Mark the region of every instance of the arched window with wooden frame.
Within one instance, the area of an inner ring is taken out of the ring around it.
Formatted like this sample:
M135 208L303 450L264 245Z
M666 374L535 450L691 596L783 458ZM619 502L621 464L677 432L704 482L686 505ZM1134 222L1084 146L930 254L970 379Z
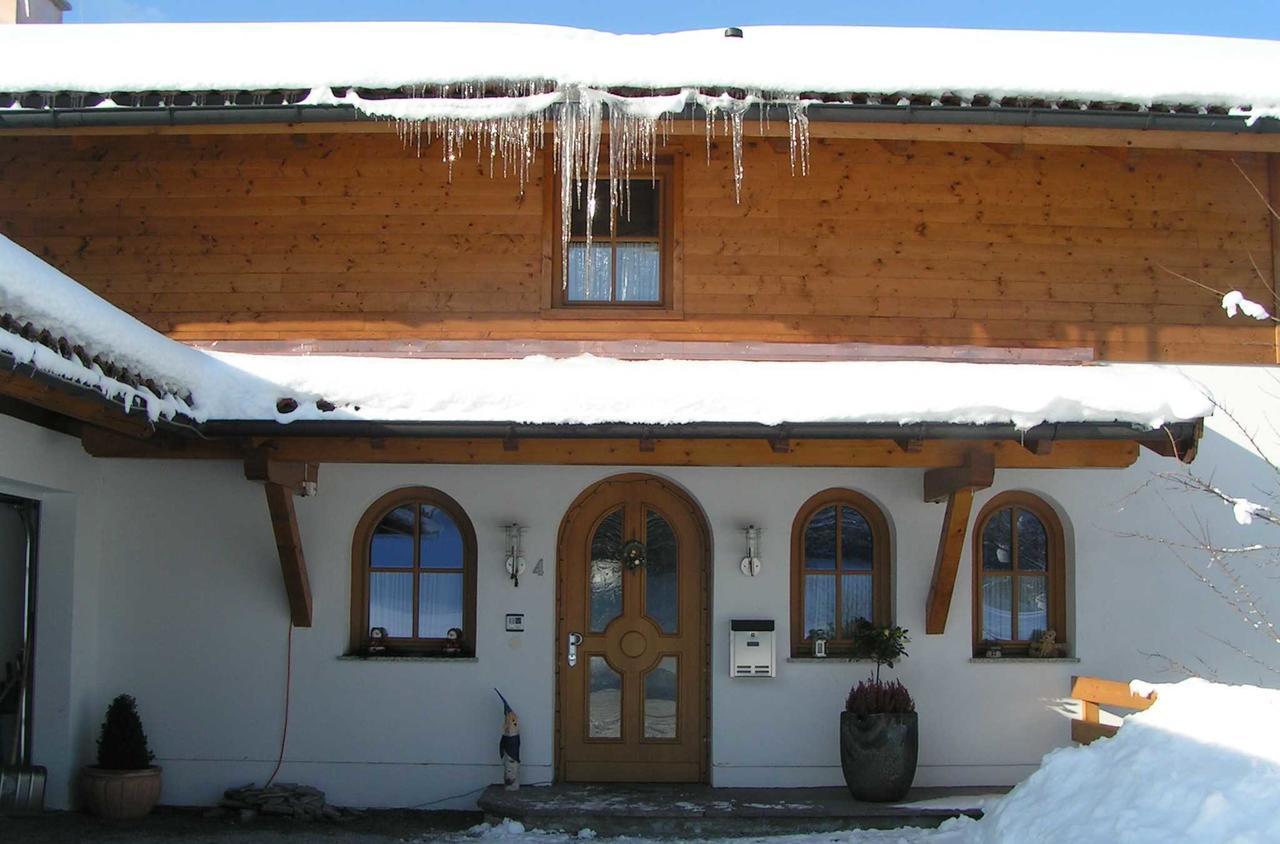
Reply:
M461 630L461 655L475 655L476 555L475 531L463 508L450 496L429 487L408 487L389 492L370 505L356 527L352 552L351 652L366 651L372 627L386 630L385 644L389 654L444 654L450 629Z
M815 630L826 634L828 654L849 654L852 650L852 632L859 617L881 625L892 622L890 571L891 551L888 523L879 507L866 496L848 489L829 489L810 498L798 511L792 530L791 649L793 656L812 656Z
M1061 521L1052 507L1039 497L1027 492L1005 492L996 496L983 507L975 523L973 555L974 565L974 588L973 630L975 654L981 657L986 649L984 643L997 645L1003 652L1016 654L1025 652L1034 639L1047 630L1054 630L1059 646L1067 643L1066 616L1066 565L1064 535Z

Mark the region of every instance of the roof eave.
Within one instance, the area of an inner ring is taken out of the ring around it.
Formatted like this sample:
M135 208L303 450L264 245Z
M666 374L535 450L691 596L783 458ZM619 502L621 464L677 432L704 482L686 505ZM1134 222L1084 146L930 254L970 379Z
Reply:
M1280 120L1262 119L1251 121L1247 115L1171 112L1131 108L1101 109L1072 109L1049 107L854 104L850 103L823 103L810 106L807 113L811 123L846 123L945 125L1215 132L1263 134L1280 133ZM129 127L298 124L366 122L386 122L382 119L365 117L350 105L280 105L265 105L12 109L0 110L0 130L116 128ZM758 106L749 110L745 119L787 119L785 106L767 106L768 115L761 115ZM692 105L678 119L695 117Z

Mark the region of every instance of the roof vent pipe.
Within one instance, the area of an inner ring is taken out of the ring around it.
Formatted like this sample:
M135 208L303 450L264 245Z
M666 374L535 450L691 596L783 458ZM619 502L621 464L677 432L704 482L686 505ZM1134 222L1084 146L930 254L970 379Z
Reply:
M743 38L743 29L736 27L729 27L724 30L724 37L729 38Z

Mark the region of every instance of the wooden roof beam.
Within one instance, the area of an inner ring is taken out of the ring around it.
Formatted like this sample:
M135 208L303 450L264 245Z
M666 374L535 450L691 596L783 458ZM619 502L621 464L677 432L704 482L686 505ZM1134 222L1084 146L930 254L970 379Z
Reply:
M240 441L233 439L212 440L166 436L155 436L145 440L137 439L110 429L85 425L80 432L82 446L89 455L100 458L179 459L213 459L242 460L246 449Z
M1097 441L1057 440L1050 454L1033 454L1015 440L926 440L905 447L896 440L788 439L785 450L776 450L773 442L763 439L630 438L526 438L518 440L518 449L508 449L506 438L391 437L387 438L313 436L257 439L252 445L269 447L275 460L308 463L523 465L763 466L919 468L955 467L975 448L991 455L999 468L1125 468L1137 461L1138 445L1132 441ZM250 449L247 441L237 438L179 441L167 437L150 444L95 432L83 438L86 450L96 458L241 459Z
M144 440L152 436L154 428L144 414L128 414L122 405L110 401L103 396L69 384L65 387L50 382L51 376L34 376L0 368L0 394L70 418L111 431L136 440Z

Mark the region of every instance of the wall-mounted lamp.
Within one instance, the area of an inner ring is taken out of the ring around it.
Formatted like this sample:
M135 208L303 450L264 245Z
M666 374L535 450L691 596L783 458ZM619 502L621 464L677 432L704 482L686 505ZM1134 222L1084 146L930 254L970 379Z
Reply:
M745 541L745 555L740 562L740 567L743 574L752 577L756 576L761 568L761 561L759 557L759 541L762 529L749 525L744 529Z
M526 568L526 563L522 547L522 535L526 528L516 523L504 525L505 537L505 568L515 587L519 587L519 578Z

